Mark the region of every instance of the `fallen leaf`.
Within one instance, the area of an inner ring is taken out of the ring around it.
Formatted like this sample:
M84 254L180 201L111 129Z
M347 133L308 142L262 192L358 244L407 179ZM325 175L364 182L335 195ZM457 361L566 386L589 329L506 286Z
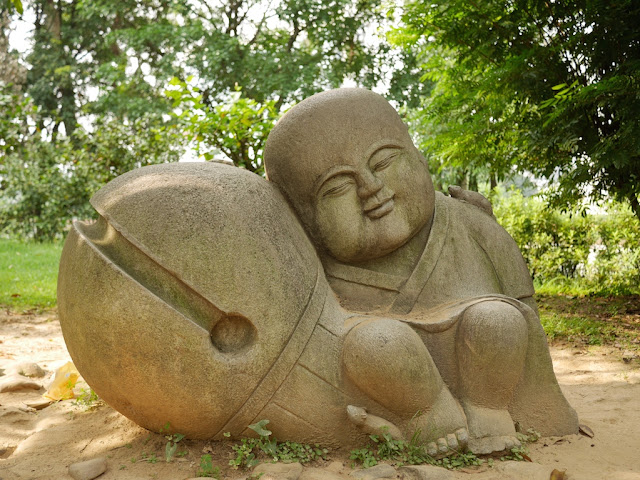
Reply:
M527 462L531 462L532 464L532 459L527 455L526 454L522 454L523 459L527 461Z
M560 471L556 469L555 469L551 472L550 479L551 480L565 480L566 478L565 471Z
M591 428L583 424L579 424L579 432L583 435L588 436L586 437L592 438L594 437L594 433Z

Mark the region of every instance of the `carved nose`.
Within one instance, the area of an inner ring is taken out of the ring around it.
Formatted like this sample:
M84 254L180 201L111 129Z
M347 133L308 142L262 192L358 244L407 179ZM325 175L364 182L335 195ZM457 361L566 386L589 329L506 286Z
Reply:
M363 175L358 183L357 193L360 198L364 200L378 193L382 189L384 185L382 181L375 176L370 172L368 172Z

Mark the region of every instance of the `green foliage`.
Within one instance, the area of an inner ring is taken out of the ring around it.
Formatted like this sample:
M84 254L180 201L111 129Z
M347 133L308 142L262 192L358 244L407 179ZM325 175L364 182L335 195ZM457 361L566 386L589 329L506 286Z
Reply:
M536 442L541 436L538 432L530 428L526 434L522 433L517 433L517 439L521 442L521 446L514 447L510 449L510 454L500 457L500 460L505 461L509 460L514 461L527 461L531 462L531 458L529 456L528 444Z
M0 305L17 310L36 308L50 308L56 306L56 290L58 266L62 248L60 244L45 243L35 244L0 238Z
M363 448L351 450L350 459L366 468L377 465L381 461L391 461L399 465L414 465L427 464L441 466L450 469L454 469L475 465L479 465L483 462L471 453L465 453L455 452L451 455L440 459L435 459L427 453L426 446L418 441L418 433L409 442L393 439L389 433L383 433L383 436L369 435L373 443Z
M201 477L220 479L220 471L219 467L214 467L212 461L211 455L207 454L202 455L200 462L200 468L196 476Z
M90 388L88 390L82 389L80 394L76 398L74 402L75 405L83 407L87 410L91 410L97 407L103 403L94 390Z
M260 457L265 457L274 462L280 461L285 462L294 462L307 463L315 460L326 459L326 455L328 450L317 445L313 446L294 442L278 442L275 438L271 438L272 432L266 428L269 420L262 420L248 427L254 430L259 436L259 438L243 438L240 443L232 446L233 451L236 453L236 457L228 462L230 466L237 467L251 468L261 462Z
M630 350L636 350L640 348L638 342L639 330L636 316L640 306L640 296L604 297L581 297L561 295L537 295L537 300L542 325L548 337L553 340L564 340L581 344L592 345L609 345Z
M243 97L239 87L231 94L226 102L213 106L203 103L199 89L174 77L169 84L178 88L168 90L164 93L175 101L173 106L180 112L176 114L185 132L194 141L197 153L202 155L207 160L213 160L218 152L225 154L235 165L263 175L262 155L267 136L278 117L275 101L269 100L262 104L250 98Z
M432 2L410 1L401 8L401 26L389 34L390 41L412 52L422 60L423 80L436 83L432 95L424 99L422 110L414 113L422 146L431 153L433 169L467 169L495 180L507 176L516 168L521 172L528 171L555 181L557 188L550 197L557 206L572 206L586 196L598 202L611 197L628 202L640 222L640 125L637 120L640 116L640 47L636 29L640 21L640 4L632 0L610 2L582 0L570 2L492 0L480 3L463 0L439 0Z
M174 434L169 433L171 429L170 423L168 421L159 432L161 433L165 433L165 438L167 441L165 448L165 459L167 463L171 462L174 455L182 456L187 453L186 451L182 452L177 452L179 442L185 438L185 434L173 433Z
M541 199L534 197L525 198L518 190L512 192L494 197L494 211L499 222L511 235L519 246L537 286L543 286L542 293L560 293L582 288L580 293L619 295L639 292L640 278L640 226L628 209L612 203L604 215L581 215L577 212L565 213L550 208Z
M49 241L62 238L73 219L91 219L95 214L88 199L101 187L113 178L134 168L150 164L177 161L182 151L183 138L175 124L165 123L152 116L146 116L124 123L113 117L98 117L93 132L88 132L81 128L75 130L74 135L59 140L55 143L42 140L41 134L31 126L37 119L27 97L8 96L5 89L0 101L13 106L16 113L12 121L0 122L0 128L8 133L4 145L0 142L0 189L2 193L0 200L0 232L35 241Z
M10 12L13 8L14 9L21 15L23 14L23 5L21 0L7 0L4 2L5 6L1 8L0 7L0 11L1 13L4 9L8 9Z

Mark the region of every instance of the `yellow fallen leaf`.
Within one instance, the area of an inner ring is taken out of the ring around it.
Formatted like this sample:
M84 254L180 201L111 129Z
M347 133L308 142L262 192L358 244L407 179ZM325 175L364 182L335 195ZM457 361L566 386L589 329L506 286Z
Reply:
M79 376L79 373L72 362L68 362L58 369L56 371L54 378L47 391L43 395L44 397L55 401L69 399L74 397L73 389Z

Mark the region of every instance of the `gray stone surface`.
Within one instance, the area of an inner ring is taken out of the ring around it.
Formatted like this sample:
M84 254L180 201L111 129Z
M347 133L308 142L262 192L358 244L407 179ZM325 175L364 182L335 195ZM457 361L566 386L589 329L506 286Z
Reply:
M100 476L107 470L107 461L105 457L101 457L76 463L69 466L69 475L75 480L91 480Z
M366 90L346 89L318 94L292 108L272 131L264 152L269 181L244 170L219 164L170 164L141 168L116 178L90 200L99 215L97 223L75 222L64 246L58 280L58 307L66 345L80 373L102 399L142 426L158 432L165 425L192 438L222 438L226 431L234 438L255 434L248 425L265 418L277 439L350 447L363 446L371 433L407 440L417 435L437 456L470 447L475 452L499 451L517 444L514 422L547 435L577 433L577 418L558 386L533 297L532 281L515 243L495 221L484 198L454 189L452 198L434 191L427 165L394 109L381 97Z
M356 470L351 473L350 476L357 479L366 480L372 480L390 478L395 478L397 472L395 468L390 465L386 464L379 464L372 467L360 470Z
M325 469L310 467L306 467L303 472L299 479L300 480L347 480L348 478L337 473L329 471Z
M317 94L290 109L271 132L265 148L265 166L268 178L282 190L318 249L330 284L347 310L394 318L364 321L350 332L345 342L345 370L350 381L369 396L401 417L423 413L404 427L406 437L419 430L424 441L434 441L439 453L467 446L449 434L467 428L470 448L478 452L501 451L517 443L514 421L547 434L577 432L577 418L557 385L534 301L532 280L514 241L494 220L489 202L478 194L452 188L450 198L434 191L425 158L418 152L397 112L380 96L364 89L340 89Z
M415 465L411 466L404 466L399 469L399 473L404 480L449 480L455 477L453 474L445 468L428 465Z
M0 393L20 391L21 390L37 390L43 387L41 383L37 381L15 373L13 374L9 374L0 378Z
M41 378L46 375L46 371L39 366L38 364L30 362L22 362L11 367L11 372L16 373L23 376L33 378Z
M253 475L262 474L261 479L268 480L298 480L303 471L303 466L299 463L264 463L255 467L253 471Z

